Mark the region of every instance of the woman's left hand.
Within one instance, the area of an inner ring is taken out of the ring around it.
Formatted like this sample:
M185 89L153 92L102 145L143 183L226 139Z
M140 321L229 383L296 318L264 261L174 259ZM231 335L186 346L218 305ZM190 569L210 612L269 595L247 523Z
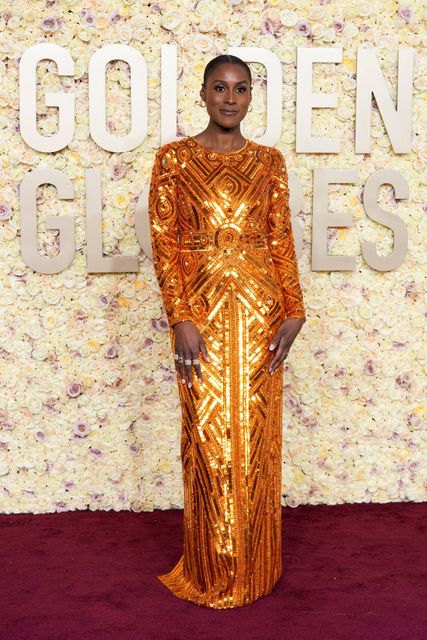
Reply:
M270 345L269 349L275 351L274 356L270 363L268 372L271 374L277 369L287 356L291 346L306 320L305 318L289 317L282 323Z

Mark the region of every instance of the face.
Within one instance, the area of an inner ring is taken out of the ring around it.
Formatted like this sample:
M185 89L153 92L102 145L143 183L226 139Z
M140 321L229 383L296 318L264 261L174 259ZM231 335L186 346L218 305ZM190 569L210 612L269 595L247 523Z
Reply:
M224 63L215 68L208 76L206 86L202 87L200 94L201 98L205 101L207 110L211 118L217 123L226 128L237 126L246 115L251 99L251 89L249 76L245 70L241 65L228 63Z

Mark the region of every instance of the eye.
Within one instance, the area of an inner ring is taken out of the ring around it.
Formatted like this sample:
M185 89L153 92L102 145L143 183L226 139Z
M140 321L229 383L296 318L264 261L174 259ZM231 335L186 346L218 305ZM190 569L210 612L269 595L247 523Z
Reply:
M224 86L222 85L216 85L215 88L215 90L224 88ZM246 91L246 87L245 87L241 86L243 87L239 87L236 89L240 90L241 88L242 92L245 92Z

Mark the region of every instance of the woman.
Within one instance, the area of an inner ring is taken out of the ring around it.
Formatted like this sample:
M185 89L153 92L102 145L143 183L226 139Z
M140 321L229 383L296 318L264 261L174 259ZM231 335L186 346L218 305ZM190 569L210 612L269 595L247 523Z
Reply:
M244 138L239 128L251 102L251 74L247 63L233 55L219 55L207 64L200 93L211 119L205 130L196 136L188 136L163 145L156 154L150 186L149 203L153 261L171 331L171 341L175 359L182 414L181 454L184 488L184 553L170 572L157 577L178 597L203 606L221 609L243 606L269 594L281 576L281 473L283 361L306 319L290 218L287 170L280 151Z

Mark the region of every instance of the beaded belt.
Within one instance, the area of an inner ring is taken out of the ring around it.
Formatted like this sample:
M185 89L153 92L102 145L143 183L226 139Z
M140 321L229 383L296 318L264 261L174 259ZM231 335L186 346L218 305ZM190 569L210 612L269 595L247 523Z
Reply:
M222 250L225 254L235 250L239 250L246 247L257 248L262 248L267 246L267 237L265 233L253 231L242 233L237 225L229 224L225 224L218 227L213 233L201 232L180 234L178 238L178 244L181 249L188 250L206 250L214 248Z

